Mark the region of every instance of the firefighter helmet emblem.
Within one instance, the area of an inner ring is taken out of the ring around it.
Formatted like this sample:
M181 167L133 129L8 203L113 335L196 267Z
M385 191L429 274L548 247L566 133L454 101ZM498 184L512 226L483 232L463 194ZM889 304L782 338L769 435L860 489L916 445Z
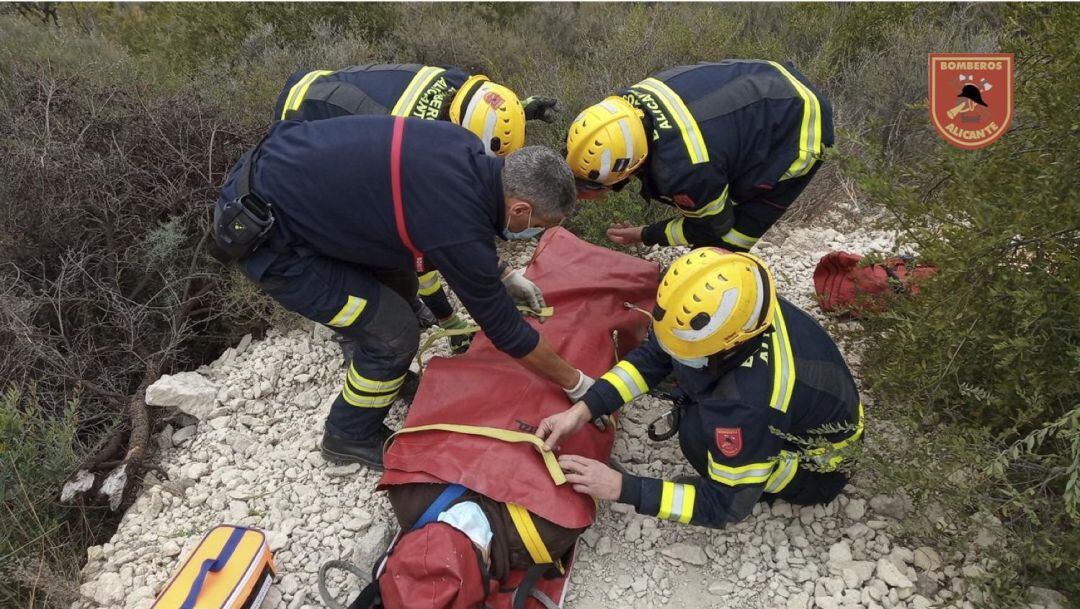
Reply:
M717 427L715 430L715 438L717 447L725 457L732 458L738 455L742 449L742 443L741 428L723 428Z
M931 53L929 57L929 110L932 122L939 133L952 145L966 149L982 148L999 139L1008 129L1013 113L1013 54L943 54Z
M498 109L502 108L505 102L502 96L493 91L489 91L483 96L483 100L494 109L498 110Z

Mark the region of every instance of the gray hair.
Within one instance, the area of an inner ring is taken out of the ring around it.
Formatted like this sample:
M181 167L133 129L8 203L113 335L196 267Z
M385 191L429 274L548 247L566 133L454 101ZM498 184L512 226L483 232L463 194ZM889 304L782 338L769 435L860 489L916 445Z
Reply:
M567 163L563 157L550 148L542 146L526 146L508 155L505 160L502 179L504 196L508 198L518 198L531 204L537 216L550 219L565 217L569 214L576 200L577 193L573 175Z

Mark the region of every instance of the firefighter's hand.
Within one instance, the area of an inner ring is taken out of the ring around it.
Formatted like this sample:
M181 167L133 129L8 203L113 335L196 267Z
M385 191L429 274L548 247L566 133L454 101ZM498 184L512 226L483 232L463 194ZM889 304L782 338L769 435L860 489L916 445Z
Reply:
M539 313L546 305L542 292L536 284L524 276L523 271L519 269L508 272L501 280L510 295L516 303L527 306Z
M622 475L607 465L598 461L575 455L562 455L558 461L566 476L567 481L576 492L586 494L598 499L613 501L620 497L622 484Z
M614 243L620 245L630 245L642 242L643 226L634 226L629 223L612 223L607 231L607 237Z
M557 111L555 107L559 101L555 98L539 96L531 96L522 101L526 120L540 120L547 123L553 123Z
M591 413L584 402L578 402L565 411L548 417L542 420L537 430L536 435L545 442L545 448L552 451L563 438L571 436L579 430L591 419Z

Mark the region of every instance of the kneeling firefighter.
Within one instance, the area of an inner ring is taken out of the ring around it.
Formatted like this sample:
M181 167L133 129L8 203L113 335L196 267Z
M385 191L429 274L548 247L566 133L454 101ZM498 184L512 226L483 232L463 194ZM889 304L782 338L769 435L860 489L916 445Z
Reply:
M455 67L426 66L419 64L364 64L333 71L321 70L295 72L289 77L275 104L274 120L316 120L349 115L388 115L445 121L464 127L479 137L488 156L505 156L524 146L527 120L538 119L547 122L554 120L556 99L534 96L522 101L512 89L492 81L482 74L470 75ZM463 328L466 324L454 311L436 271L428 271L419 275L418 300L411 301L422 325L439 325L445 329ZM450 338L452 348L456 353L466 348L471 335L461 334Z
M418 348L419 332L410 303L417 290L417 271L439 270L492 342L527 368L562 387L576 400L592 380L564 361L521 317L513 299L529 303L538 300L540 290L520 272L501 268L493 238L529 236L561 221L575 202L573 178L562 157L543 147L525 147L505 157L488 157L481 142L467 131L446 123L394 117L350 116L310 122L283 121L273 125L266 136L232 168L215 208L215 241L222 257L238 261L241 271L287 309L341 332L356 342L344 387L331 407L322 444L324 457L381 467L383 442L391 432L381 421L406 384L408 367Z
M667 481L619 473L600 462L573 455L561 455L559 462L575 489L595 497L633 505L639 513L677 522L717 527L746 518L759 500L783 499L795 504L827 503L838 496L848 478L839 468L845 457L851 458L863 431L862 407L856 385L835 343L809 315L776 295L773 277L764 263L753 255L703 247L677 259L662 278L653 315L652 331L646 341L596 382L582 400L566 411L543 419L537 432L550 450L591 420L613 412L673 374L684 397L671 423L679 438L682 451L701 478Z
M381 607L388 609L484 609L493 593L510 594L513 608L525 607L528 598L554 609L558 604L537 587L544 575L554 575L570 557L576 541L586 528L569 529L529 513L518 505L499 502L458 485L415 483L390 486L387 493L402 533L373 568L370 583L350 605L350 609ZM534 557L539 546L555 563L537 564ZM525 571L524 578L511 584L508 578L511 571ZM323 568L338 567L354 571L349 565L334 560ZM332 607L337 605L322 588L323 602ZM357 572L361 579L367 579L367 573Z
M622 189L632 177L639 177L642 196L676 208L676 217L647 226L611 225L607 237L617 244L715 246L734 251L748 251L787 210L815 175L825 150L834 144L831 106L824 96L790 64L757 60L726 60L672 68L654 75L582 111L570 127L567 138L568 163L578 177L582 198L601 198L608 189Z

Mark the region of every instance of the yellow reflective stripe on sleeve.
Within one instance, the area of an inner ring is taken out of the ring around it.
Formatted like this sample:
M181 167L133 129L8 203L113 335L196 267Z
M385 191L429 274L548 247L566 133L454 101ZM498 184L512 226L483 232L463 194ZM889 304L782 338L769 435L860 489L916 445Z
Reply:
M406 88L404 93L398 100L390 114L394 116L408 117L422 94L436 78L446 71L441 68L429 66L425 66L419 70Z
M507 502L506 505L516 529L530 556L535 564L549 564L553 562L550 554L528 510L518 504Z
M664 83L654 78L648 78L633 86L655 94L670 111L672 116L679 128L692 164L704 163L709 161L708 151L699 128L688 108L679 96Z
M674 496L674 482L664 481L662 484L662 489L660 507L657 518L666 520L670 519Z
M304 75L290 90L282 111L281 120L285 120L287 112L297 110L301 104L311 84L318 78L332 73L332 71L326 70L315 70Z
M387 445L394 438L400 435L428 431L441 431L486 437L498 440L514 443L524 443L532 445L540 454L549 473L556 485L562 485L566 483L566 478L553 452L545 449L543 441L533 434L489 427L452 424L433 424L401 429L388 438Z
M627 361L619 361L616 366L600 377L601 379L612 385L618 392L624 403L628 402L648 391L648 387L640 373L634 365Z
M770 493L777 493L783 490L790 482L793 478L798 468L799 457L797 453L782 450L773 472L768 479L763 492Z
M758 242L759 238L749 236L732 228L722 237L722 240L732 245L749 250Z
M435 271L431 271L420 276L419 279L418 294L425 296L429 296L438 292L442 286L439 274Z
M732 467L716 463L713 458L710 451L708 457L709 474L712 479L726 485L731 486L764 483L773 472L774 466L772 462L753 463L737 467Z
M611 385L616 389L624 403L630 402L635 397L631 392L630 388L613 370L606 373L600 377L600 380L605 381Z
M660 512L656 516L661 519L679 522L685 524L689 523L692 517L696 494L696 487L688 484L681 484L665 481L662 488Z
M622 360L616 364L615 368L629 376L633 382L631 387L636 395L641 395L648 391L648 385L635 365L628 361Z
M690 245L684 234L684 217L679 217L668 222L665 228L665 236L667 237L669 245Z
M814 93L780 64L774 61L768 62L781 73L792 85L803 101L804 106L800 132L799 154L780 180L798 177L806 174L813 165L814 160L820 156L822 151L822 120L820 102Z
M729 187L725 186L724 190L718 198L710 202L698 210L686 210L678 207L679 212L685 217L700 218L716 215L722 212L726 206L728 198L728 191Z
M326 324L333 327L342 328L352 325L360 315L366 307L367 300L365 299L349 295L345 304L339 312Z
M692 518L696 497L696 486L688 484L676 485L682 487L682 497L676 496L673 505L680 506L677 513L673 511L673 520L683 524L689 524Z
M375 393L382 393L398 389L402 386L405 379L405 374L394 379L386 380L380 380L372 379L362 376L357 372L351 362L349 368L347 375L348 380L357 390Z
M786 413L791 400L795 382L795 370L794 357L789 339L785 321L778 302L774 307L775 312L771 340L770 364L773 368L773 383L770 401L771 407Z

